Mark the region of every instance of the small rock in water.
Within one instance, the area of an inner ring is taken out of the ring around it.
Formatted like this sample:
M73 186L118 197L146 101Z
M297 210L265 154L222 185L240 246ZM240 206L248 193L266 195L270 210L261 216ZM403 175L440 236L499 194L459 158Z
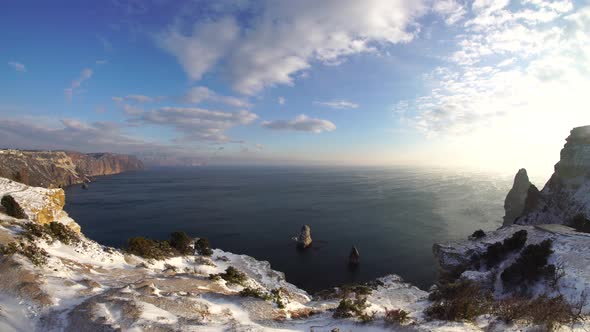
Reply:
M302 248L306 248L310 246L312 242L311 235L310 227L308 225L304 225L302 228L300 233L297 239L298 247Z
M360 255L358 249L357 250L356 246L353 246L349 256L349 264L355 266L359 264L360 262Z
M87 183L83 183L82 185L82 189L88 189L88 184Z

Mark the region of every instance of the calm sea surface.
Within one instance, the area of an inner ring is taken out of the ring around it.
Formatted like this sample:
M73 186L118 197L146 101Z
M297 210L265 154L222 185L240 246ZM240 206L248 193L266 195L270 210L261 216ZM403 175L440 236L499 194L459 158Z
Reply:
M287 280L310 292L345 283L364 281L394 273L426 290L436 278L436 269L431 251L432 243L464 238L477 229L491 230L500 226L503 213L503 200L511 185L512 178L481 173L464 173L435 170L396 168L249 167L197 167L193 168L163 168L96 178L87 191L76 185L66 189L66 210L82 227L86 235L103 244L123 248L128 237L140 235L156 239L165 239L171 231L182 230L193 236L208 237L212 246L228 251L245 254L270 262L273 268L286 273ZM310 224L314 246L305 252L297 251L293 240L303 224ZM361 265L354 271L349 270L345 261L353 245L357 245L361 255Z

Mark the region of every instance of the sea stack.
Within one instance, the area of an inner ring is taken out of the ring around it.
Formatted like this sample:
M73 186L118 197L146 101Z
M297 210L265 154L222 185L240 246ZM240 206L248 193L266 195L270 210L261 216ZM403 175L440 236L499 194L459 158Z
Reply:
M307 225L303 225L300 233L297 239L297 244L299 248L304 249L310 246L312 242L310 227Z
M357 246L353 246L349 255L349 265L354 266L358 266L356 265L360 264L360 255L358 249L355 247Z

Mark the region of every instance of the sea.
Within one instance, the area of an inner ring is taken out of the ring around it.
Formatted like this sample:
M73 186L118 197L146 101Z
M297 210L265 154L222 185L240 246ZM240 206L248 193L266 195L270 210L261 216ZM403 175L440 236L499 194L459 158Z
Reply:
M363 282L393 273L426 290L436 281L437 269L432 253L432 244L465 239L476 230L492 231L501 225L504 199L512 184L513 176L478 172L402 167L376 168L316 167L205 166L180 168L156 168L96 178L86 191L78 185L66 188L66 210L81 226L85 235L104 245L125 248L128 237L141 236L164 240L174 231L183 231L193 237L207 237L213 247L269 261L273 269L284 272L288 281L311 293L339 285ZM295 239L303 225L310 225L313 244L305 251L297 250ZM353 269L346 262L352 246L358 247L361 263Z

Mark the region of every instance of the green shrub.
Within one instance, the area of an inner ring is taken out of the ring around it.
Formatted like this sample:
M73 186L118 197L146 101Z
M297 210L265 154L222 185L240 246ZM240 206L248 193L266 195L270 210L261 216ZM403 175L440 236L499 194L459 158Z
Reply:
M80 240L79 235L73 230L69 227L61 223L57 222L51 222L46 226L52 238L58 240L66 245L78 243Z
M585 215L583 214L579 214L572 218L572 219L568 224L579 232L590 233L590 220L586 219Z
M255 289L247 287L239 292L239 295L243 297L252 297L261 299L267 301L272 301L276 304L279 309L284 309L285 305L282 298L282 294L285 290L282 288L277 288L270 291L270 293L265 292L259 289Z
M229 266L225 271L224 273L217 274L213 274L209 276L209 279L214 280L224 279L228 284L235 284L242 285L246 282L248 278L246 274L231 266Z
M517 286L524 287L525 283L535 281L543 277L550 277L555 274L556 270L554 265L547 265L548 258L553 252L551 248L553 240L547 239L538 244L528 245L522 252L516 261L502 272L501 278L505 288L512 288Z
M279 309L284 309L285 307L285 305L282 299L282 293L285 292L285 289L281 287L274 289L271 290L270 295L270 299L273 300Z
M514 233L510 238L506 238L503 242L497 242L492 244L488 246L485 253L481 257L485 262L487 267L490 268L495 266L505 259L507 255L514 251L519 250L523 247L526 242L527 238L527 233L525 230L521 230Z
M44 249L39 247L34 243L12 242L5 246L0 245L0 254L7 255L20 254L28 258L31 263L37 266L41 266L46 264L48 259L49 255Z
M511 236L511 237L504 240L503 243L507 251L513 251L518 250L524 247L525 244L527 239L527 231L525 230L521 230L516 232Z
M482 238L486 236L485 232L483 230L479 229L480 230L476 230L469 238L473 240L477 240Z
M157 241L142 237L133 237L128 240L127 252L144 258L150 259L154 259L159 260L174 256L174 252L173 248L169 245L168 241Z
M207 256L211 256L214 252L211 250L209 242L207 238L200 238L196 241L195 245L195 249L199 255Z
M1 204L6 210L7 215L19 219L26 219L27 217L22 208L15 200L11 195L4 195L1 200L0 202Z
M35 222L29 222L22 224L23 231L19 235L30 241L33 241L38 238L54 241L58 240L66 245L78 243L80 239L79 235L71 228L59 222L51 222L48 224L42 225Z
M356 294L354 299L346 298L342 299L333 314L333 318L341 318L360 317L364 314L364 310L368 307L367 303L367 298L364 296Z
M259 289L249 288L251 287L246 287L239 292L239 295L243 297L250 297L257 298L265 300L270 300L270 296Z
M174 232L170 234L170 238L169 242L170 246L180 253L182 255L187 255L192 254L192 249L193 239L188 236L185 232Z
M387 324L402 324L408 321L409 319L409 313L401 309L392 309L390 310L386 309L384 319Z
M49 239L48 228L45 226L35 222L29 222L22 224L22 231L19 235L29 240L29 241L33 241L37 238L42 238L47 240Z
M360 295L367 296L371 294L374 289L369 286L365 284L355 284L351 285L345 285L340 288L345 296L352 293Z
M433 303L427 308L425 312L428 317L432 319L455 321L464 321L462 320L472 321L478 316L489 313L492 309L493 299L491 292L474 281L468 280L464 281L442 285L436 290L430 294L429 298Z
M313 296L314 298L323 300L332 299L336 299L346 297L351 294L369 295L380 286L383 286L383 282L376 280L371 281L358 284L346 284L341 286L323 290L316 292Z

